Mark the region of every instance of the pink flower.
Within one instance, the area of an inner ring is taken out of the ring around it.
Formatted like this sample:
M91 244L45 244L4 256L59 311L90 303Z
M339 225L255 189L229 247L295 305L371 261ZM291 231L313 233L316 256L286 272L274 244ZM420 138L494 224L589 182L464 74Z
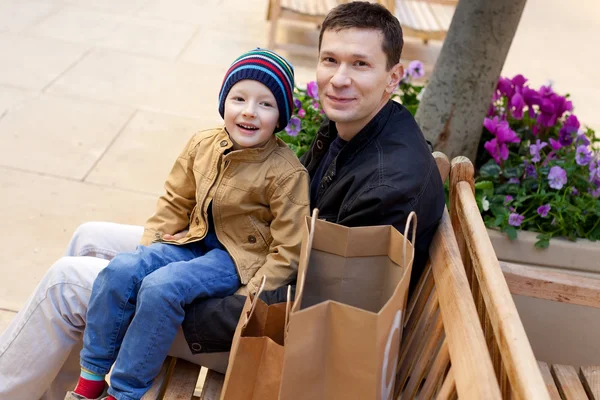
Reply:
M525 103L522 96L519 92L516 92L510 101L510 105L512 112L513 117L518 120L521 120L523 117L523 113L525 105Z
M491 140L484 143L484 147L492 157L493 157L497 164L500 164L501 160L505 160L508 159L509 152L506 144L498 142L499 141L495 138Z
M306 112L303 108L299 109L297 114L299 118L304 118L306 116Z
M316 82L314 81L312 81L307 84L307 95L316 100L320 99L319 98L318 91L318 87Z

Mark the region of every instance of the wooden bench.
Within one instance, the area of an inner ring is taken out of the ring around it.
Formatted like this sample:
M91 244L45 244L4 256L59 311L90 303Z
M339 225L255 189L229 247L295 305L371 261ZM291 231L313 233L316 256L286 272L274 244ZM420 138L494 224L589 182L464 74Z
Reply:
M444 40L450 25L458 0L386 0L382 2L398 19L402 27L404 36L412 36L422 39L425 44L430 40Z
M541 398L585 400L589 399L600 399L600 366L574 366L536 362L512 299L513 294L591 307L600 308L600 280L591 279L554 271L547 271L538 268L498 261L478 210L474 195L473 178L474 169L470 161L462 156L453 160L450 176L450 193L452 225L463 242L459 244L464 264L469 275L473 295L504 397L535 399ZM539 377L531 372L535 369L539 369L548 394L541 393Z
M455 227L451 221L460 222L456 208L451 215L445 211L430 248L430 260L408 302L396 379L396 392L394 398L411 399L417 397L421 399L492 399L508 398L531 399L550 399L549 395L506 285L498 265L492 273L477 273L483 268L480 262L470 262L466 247L474 244L473 232L463 232L463 228L471 226L467 221ZM190 399L195 387L199 368L181 360L172 360L155 384L161 388L155 391L157 397L147 398ZM213 371L208 371L200 399L206 400L218 400L224 376ZM434 153L443 180L448 177L450 165L444 154ZM464 186L456 184L459 170L453 167L454 197L458 195L456 188ZM496 259L492 249L490 254L484 249L485 259ZM469 270L464 269L463 259L469 263ZM482 247L477 244L474 248L480 252ZM477 212L476 217L483 223ZM493 293L498 289L500 294Z

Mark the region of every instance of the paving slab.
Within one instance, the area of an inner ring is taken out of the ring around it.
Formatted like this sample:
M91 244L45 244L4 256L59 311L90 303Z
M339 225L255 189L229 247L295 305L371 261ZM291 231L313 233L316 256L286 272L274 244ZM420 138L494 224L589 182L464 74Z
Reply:
M63 255L70 237L80 224L87 221L109 221L131 224L142 225L154 210L156 196L143 194L30 173L0 167L0 191L4 194L0 202L0 217L5 227L0 244L0 252L3 260L0 264L0 308L18 310L53 262Z
M136 114L87 178L85 182L91 182L113 187L132 190L159 195L164 194L164 183L174 163L188 141L196 131L222 126L220 118L202 118L194 119L140 111Z
M45 18L63 7L63 5L58 2L54 4L48 1L28 0L0 0L0 31L6 31L15 33L24 31L41 21Z
M210 114L218 116L215 104L222 79L227 69L226 65L219 66L205 65L200 66L184 63L176 63L140 56L132 55L105 49L96 49L58 80L48 89L48 93L93 99L133 106L145 110L192 117L203 117Z
M118 23L117 17L113 15L97 11L71 6L66 6L59 11L46 19L31 30L32 34L71 42L94 43L106 38L116 27Z
M131 15L138 11L148 0L104 0L100 1L96 0L64 0L65 3L83 8L111 13L118 15Z
M24 101L19 108L7 113L0 122L0 165L30 171L60 176L72 179L82 179L106 150L134 112L131 108L75 99L61 98L47 95L43 95Z
M28 99L37 96L38 92L30 90L4 86L0 85L0 120L7 113L18 108Z
M90 46L83 44L70 43L48 38L23 36L4 32L0 34L0 84L39 90L43 89L77 61L89 50Z
M174 60L184 49L189 43L197 29L195 25L185 23L164 21L153 19L145 19L134 17L119 17L117 27L102 40L97 43L99 46L106 47L127 52L136 53L170 59Z

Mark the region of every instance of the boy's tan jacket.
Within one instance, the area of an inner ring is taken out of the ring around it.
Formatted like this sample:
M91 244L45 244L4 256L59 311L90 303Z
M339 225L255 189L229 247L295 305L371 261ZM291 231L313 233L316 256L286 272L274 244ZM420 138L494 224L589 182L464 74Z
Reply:
M194 135L178 158L165 184L166 193L158 199L156 213L147 221L141 243L145 246L157 241L183 244L202 240L208 231L207 220L207 210L211 201L216 234L234 261L242 283L252 291L257 290L263 275L267 275L269 287L265 290L271 290L286 284L295 278L302 238L302 225L305 217L309 212L309 177L305 169L292 151L277 137L273 136L264 147L225 152L232 148L232 141L223 128L198 132ZM189 227L189 231L185 237L176 241L163 240L163 233L174 234Z

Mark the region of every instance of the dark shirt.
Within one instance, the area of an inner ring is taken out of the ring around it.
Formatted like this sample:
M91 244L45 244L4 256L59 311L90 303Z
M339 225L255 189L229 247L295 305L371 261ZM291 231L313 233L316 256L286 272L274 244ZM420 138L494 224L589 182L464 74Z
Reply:
M310 194L311 201L311 205L317 204L318 195L322 180L327 170L338 155L341 150L348 142L338 136L332 141L332 142L327 153L320 163L314 175L311 179Z

